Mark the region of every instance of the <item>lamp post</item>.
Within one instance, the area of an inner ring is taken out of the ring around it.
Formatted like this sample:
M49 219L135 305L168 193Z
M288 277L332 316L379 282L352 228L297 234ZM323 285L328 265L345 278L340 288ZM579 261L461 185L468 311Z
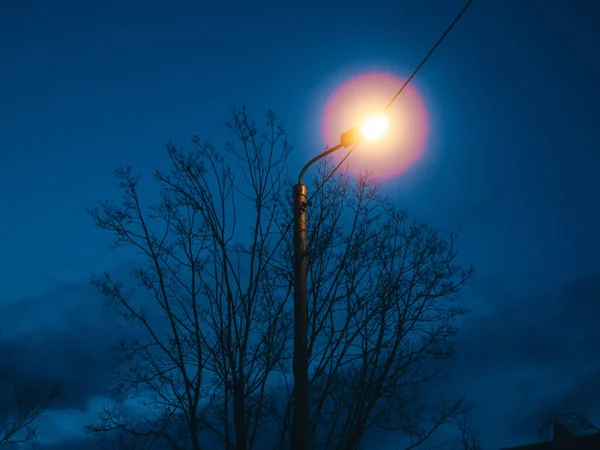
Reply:
M294 350L293 358L294 396L293 421L291 440L291 450L309 450L309 395L307 334L308 326L307 283L307 263L306 256L307 237L306 216L307 208L310 204L307 197L307 186L303 184L303 177L307 169L314 163L341 148L347 148L358 144L362 138L373 140L377 139L384 133L387 126L387 118L383 116L376 116L364 122L362 126L356 126L343 133L338 144L315 157L308 162L300 172L297 184L293 186L293 210L294 224L293 228L294 252Z

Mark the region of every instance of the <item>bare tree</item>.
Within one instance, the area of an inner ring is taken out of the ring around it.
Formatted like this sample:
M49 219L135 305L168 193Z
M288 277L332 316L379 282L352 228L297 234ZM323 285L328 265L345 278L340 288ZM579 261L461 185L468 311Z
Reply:
M460 431L461 437L461 441L458 447L459 450L483 450L483 446L480 439L479 434L479 430L474 427L471 419L468 414L464 414L458 422L458 427Z
M34 440L36 434L35 421L48 409L58 392L56 387L49 389L25 384L14 376L4 340L0 334L0 355L2 363L0 375L0 392L3 402L0 414L0 447Z
M478 428L474 427L470 414L473 408L473 405L464 404L462 408L463 412L459 415L455 416L448 424L453 426L458 432L458 437L451 439L445 439L434 444L427 442L422 443L418 445L419 450L483 450L483 445L480 438L480 433ZM397 447L399 449L404 447Z
M267 132L261 137L242 109L233 111L228 127L237 137L242 147L228 144L226 153L242 164L243 181L236 180L223 155L195 137L196 152L187 155L170 143L167 148L173 168L169 173L155 172L155 178L161 185L159 204L151 207L147 216L138 194L138 180L128 168L116 171L126 198L120 207L106 201L90 212L99 227L114 232L114 246L133 246L145 256L147 265L136 270L133 275L151 296L137 303L110 274L92 279L112 305L131 323L141 326L143 333L137 341L121 344L121 362L113 395L120 400L118 407L106 409L96 431L122 431L140 445L149 447L163 441L173 448L200 448L199 430L211 430L230 448L245 449L253 446L274 392L268 380L289 356L285 345L291 329L290 315L286 308L290 286L276 286L278 279L268 269L281 235L276 219L286 191L285 162L290 150L282 127L272 112L267 114ZM131 398L142 399L142 406L153 414L136 421L126 403ZM237 206L240 198L248 204Z
M600 433L600 428L595 424L582 415L575 411L570 403L566 402L564 411L560 413L555 414L541 425L538 430L538 436L541 441L553 440L553 434L558 427L562 427L569 434L575 436L587 433Z
M262 135L242 110L233 110L228 127L236 138L222 154L195 137L196 150L189 155L168 143L172 171L154 173L160 188L160 202L146 210L139 195L139 181L128 168L116 171L125 196L122 205L102 201L91 213L97 226L114 233L114 247L131 246L143 255L145 263L132 273L147 295L139 295L107 273L92 280L115 309L141 332L138 339L121 344L114 388L114 404L103 411L101 423L92 428L98 432L119 432L134 447L150 448L160 443L171 448L201 449L201 434L221 440L228 449L284 448L288 446L293 396L291 374L292 292L293 287L290 184L285 171L290 150L284 130L272 112L267 113L266 130ZM328 160L316 171L309 220L309 335L311 406L311 436L315 449L357 449L369 428L402 430L414 440L413 448L426 441L436 429L464 411L461 399L442 399L434 406L430 388L444 375L443 362L453 356L454 318L467 312L452 302L473 271L456 265L455 235L443 238L428 226L414 222L381 196L371 176L363 175L357 182L341 171L320 188L332 168ZM230 164L239 165L237 176Z
M427 393L444 374L442 362L454 356L453 339L457 332L452 320L467 311L452 304L452 300L473 272L471 268L463 270L455 264L455 236L444 239L426 225L411 221L407 215L382 198L372 177L365 173L355 184L343 173L319 190L322 180L332 169L326 163L315 179L312 213L309 219L309 302L311 306L309 348L311 363L312 413L311 434L315 448L358 449L366 430L375 427L387 430L403 430L414 442L409 448L416 448L429 438L436 429L464 410L462 399L442 399L435 409L424 408L432 399Z

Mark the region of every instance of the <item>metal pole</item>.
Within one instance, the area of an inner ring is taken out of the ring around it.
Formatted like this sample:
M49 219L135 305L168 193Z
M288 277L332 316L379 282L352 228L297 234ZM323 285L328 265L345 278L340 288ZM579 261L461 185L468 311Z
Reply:
M291 450L308 450L309 436L309 400L307 330L308 326L307 289L306 227L307 186L300 183L293 187L294 240L294 351L293 358L294 392L293 424L291 444Z
M290 446L292 450L309 450L309 398L307 334L308 324L307 289L307 261L306 249L307 245L306 210L308 201L307 196L307 186L302 183L303 176L308 168L314 163L341 148L355 145L359 138L358 128L355 127L342 134L340 143L313 158L304 166L299 175L298 182L293 188L294 245L294 344L293 365L294 389L293 420Z

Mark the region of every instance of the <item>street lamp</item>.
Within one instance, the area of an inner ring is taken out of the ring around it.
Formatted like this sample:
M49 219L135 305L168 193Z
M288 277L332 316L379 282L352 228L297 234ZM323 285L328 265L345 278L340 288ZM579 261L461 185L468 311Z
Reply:
M298 184L293 186L294 245L294 341L293 370L295 394L294 398L293 423L291 445L292 450L307 450L309 442L309 404L307 331L308 325L307 289L306 232L307 186L302 183L303 177L307 169L314 163L341 148L347 148L358 144L362 139L375 140L381 137L387 129L388 123L388 117L380 114L366 119L360 126L356 126L341 134L340 143L310 160L299 173Z

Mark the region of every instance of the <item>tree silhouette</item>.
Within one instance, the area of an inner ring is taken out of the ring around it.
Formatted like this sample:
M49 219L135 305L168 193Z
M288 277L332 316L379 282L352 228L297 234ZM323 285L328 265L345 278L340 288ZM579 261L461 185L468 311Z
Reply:
M538 436L541 441L548 441L553 439L553 433L559 432L563 432L569 435L575 436L587 433L600 433L600 428L588 419L574 410L571 404L566 401L564 411L553 415L538 428Z
M211 438L220 440L229 449L288 448L294 390L291 376L292 288L291 183L286 173L290 147L283 127L271 111L266 116L266 127L262 135L243 109L234 109L227 125L237 141L226 144L224 154L194 137L195 152L186 153L172 144L167 144L172 170L153 174L160 187L160 202L145 209L139 194L139 180L128 167L116 171L125 198L120 205L105 201L89 211L98 227L113 232L113 247L131 246L146 260L132 273L143 295L107 273L92 280L115 310L140 332L137 340L121 343L113 393L114 403L102 412L101 420L91 431L118 434L133 448L200 448ZM356 449L363 440L366 429L403 430L419 446L439 427L464 411L462 399L442 399L433 406L430 389L443 374L443 362L454 355L453 340L457 332L452 320L467 311L452 302L473 271L456 264L455 234L444 238L427 226L412 221L381 195L371 176L365 173L356 182L342 170L317 190L332 167L327 160L317 169L308 220L308 274L311 435L312 447L326 449Z
M459 446L457 446L457 450L483 450L483 446L479 434L479 430L474 427L471 419L468 414L464 414L458 422L458 427L460 431L461 437L461 441Z
M59 392L56 387L49 389L26 384L15 377L9 360L9 356L2 336L0 336L0 359L2 363L0 369L0 393L2 397L2 411L0 415L0 447L12 444L22 443L34 440L36 432L34 424L37 418L47 410Z

